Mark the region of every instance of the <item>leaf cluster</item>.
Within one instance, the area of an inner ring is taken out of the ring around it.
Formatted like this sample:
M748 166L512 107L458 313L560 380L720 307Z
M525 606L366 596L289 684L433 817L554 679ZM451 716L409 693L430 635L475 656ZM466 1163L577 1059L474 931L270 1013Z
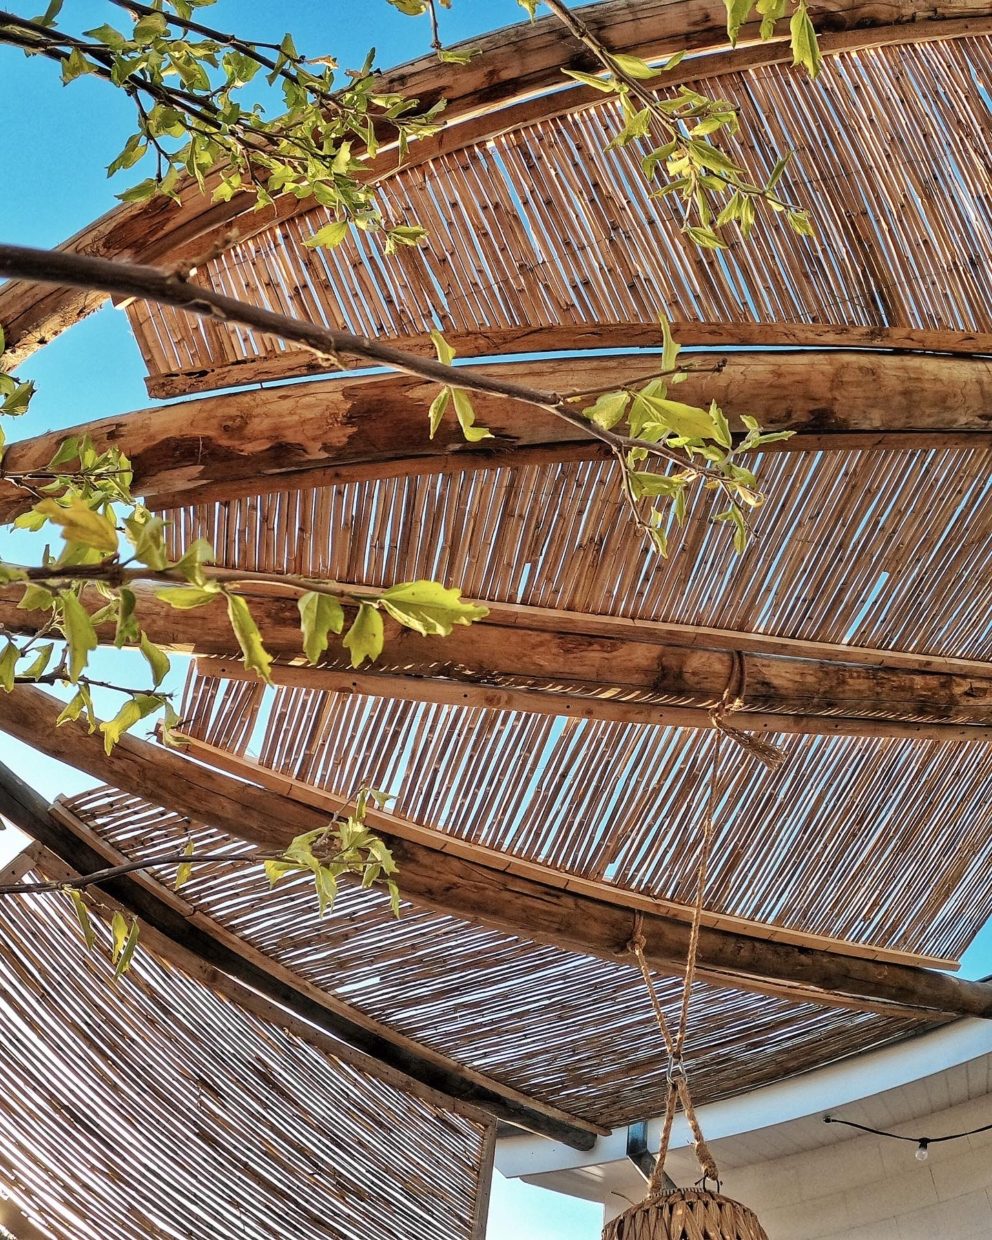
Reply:
M636 520L656 550L663 556L668 552L669 515L679 525L685 520L688 496L695 484L717 493L728 505L712 519L733 526L735 551L743 553L749 537L748 512L765 503L753 470L740 463L740 457L765 445L789 438L793 431L764 433L755 418L745 415L740 418L747 432L736 444L727 416L714 400L706 408L671 399L670 389L688 379L688 372L678 365L679 345L674 341L667 318L661 317L663 348L661 374L645 383L600 393L594 403L583 408L581 413L596 429L612 435L624 427L623 449L614 451L623 473L624 492ZM669 464L664 471L650 466L659 456Z
M398 867L384 841L366 826L366 817L370 803L381 810L392 798L391 794L363 785L356 794L354 812L313 831L295 837L280 858L265 860L264 867L271 886L290 874L308 874L313 877L320 915L324 916L333 908L341 876L348 874L358 876L363 890L381 882L388 891L394 916L400 914L400 893L396 878Z
M207 0L153 0L149 5L112 0L132 17L130 27L105 24L75 35L57 26L62 3L55 0L41 19L0 23L0 39L59 61L64 85L93 74L122 89L135 102L137 127L108 167L108 175L133 168L151 153L156 171L118 195L123 202L138 203L160 194L177 199L184 174L220 202L242 192L252 194L259 209L283 194L316 201L333 212L333 223L317 234L314 245L335 244L345 237L349 223L362 230L386 230L386 249L418 244L425 232L414 224L386 225L365 173L384 136L396 144L402 160L412 140L437 132L443 101L422 110L415 99L379 89L371 51L361 67L338 76L338 66L329 58L311 62L299 53L289 33L277 44L261 44L213 30L189 19ZM284 112L271 117L253 87L256 77L280 88Z

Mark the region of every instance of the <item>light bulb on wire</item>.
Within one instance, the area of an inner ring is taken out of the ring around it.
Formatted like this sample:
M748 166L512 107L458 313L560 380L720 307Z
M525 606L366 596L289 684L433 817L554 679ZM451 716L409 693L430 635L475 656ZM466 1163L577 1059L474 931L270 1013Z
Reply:
M920 1162L925 1162L928 1158L928 1146L929 1142L925 1139L920 1139L915 1155L916 1160Z

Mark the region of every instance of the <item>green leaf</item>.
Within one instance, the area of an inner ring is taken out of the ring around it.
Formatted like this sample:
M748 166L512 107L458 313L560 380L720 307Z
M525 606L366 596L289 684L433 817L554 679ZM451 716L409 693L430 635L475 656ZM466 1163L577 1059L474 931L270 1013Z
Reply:
M454 349L450 346L441 333L435 329L430 330L430 337L434 345L438 361L445 365L451 365L456 354Z
M304 652L309 663L316 664L328 646L328 636L330 632L341 633L344 622L344 611L338 599L324 593L308 592L299 597L297 604L300 616Z
M437 51L438 59L443 62L463 65L468 63L476 56L481 55L482 49L478 47L473 47L468 49L462 50L442 48Z
M659 397L645 397L641 394L653 414L679 436L696 439L717 438L717 428L710 413L706 409Z
M659 319L662 332L663 343L662 372L670 372L676 369L678 355L680 351L680 346L674 339L671 332L671 327L667 316L660 314Z
M168 673L171 665L168 657L160 647L152 643L143 629L140 635L140 651L148 663L153 675L153 687L157 688Z
M741 28L747 20L753 7L753 0L724 0L727 13L727 31L732 46L736 46Z
M35 658L19 675L24 678L34 680L44 674L47 669L54 647L53 643L48 643L39 648Z
M688 226L683 230L695 244L705 249L721 249L726 248L725 243L709 228Z
M425 636L448 636L455 625L468 625L489 615L487 608L462 601L459 591L455 588L446 588L436 581L419 580L397 584L380 595L381 606L401 624Z
M193 866L187 862L183 862L178 866L174 882L174 889L178 891L191 877L193 870ZM194 842L189 838L183 851L184 856L192 856L194 852Z
M631 397L626 391L616 391L599 395L594 404L582 411L583 415L596 425L605 430L610 430L624 419Z
M117 604L116 628L114 641L115 647L120 648L139 639L140 630L135 615L137 599L134 591L128 587L121 587L118 593Z
M7 416L20 416L27 412L31 400L35 391L35 384L31 381L24 383L17 383L0 405L0 415Z
M96 66L86 59L78 47L73 47L68 57L62 61L61 74L63 85L66 85L82 76L95 72Z
M67 722L78 720L85 710L90 734L96 730L93 720L94 715L91 697L88 689L85 685L81 685L74 696L59 715L56 721L56 727L60 727Z
M119 201L126 203L138 203L146 201L155 196L159 189L159 182L153 178L149 178L116 195Z
M789 223L795 233L802 236L815 236L815 231L807 212L788 210L786 214Z
M468 394L464 389L451 388L451 397L464 438L469 442L478 442L484 439L494 437L489 429L475 424L475 411Z
M645 80L658 76L659 70L651 66L642 59L636 56L610 52L609 57L610 61L618 67L620 71L628 77L638 80Z
M263 862L263 869L272 887L284 877L288 874L297 872L300 867L296 864L278 860L269 859Z
M94 511L82 500L72 499L64 507L53 499L46 499L34 505L34 512L40 514L61 527L62 537L68 542L78 543L113 555L118 549L118 535L113 523L106 517Z
M162 704L162 699L159 695L137 694L127 700L112 720L100 723L99 730L103 734L105 752L110 755L114 747L120 740L122 735L142 719L158 710Z
M126 918L119 910L115 910L111 921L112 941L112 958L115 963L123 950L128 934L128 924Z
M198 586L204 586L206 582L206 577L203 571L203 565L212 562L215 557L214 549L208 541L198 537L187 548L182 557L170 566L177 571L189 582Z
M139 939L140 929L138 919L133 919L123 944L118 953L116 945L117 941L115 933L115 950L114 954L115 964L114 980L119 979L129 968Z
M729 423L726 417L714 400L709 407L709 415L714 425L714 432L713 436L720 445L729 449L733 447L733 438Z
M132 34L134 41L141 43L149 43L161 37L167 33L167 24L165 15L160 12L154 12L141 17L135 24Z
M71 902L84 939L85 944L88 950L92 950L96 942L96 936L83 894L78 889L70 887L63 888L69 897Z
M451 399L452 389L446 386L438 394L432 402L429 411L429 438L433 439L442 421Z
M234 593L227 593L228 615L234 632L241 647L245 669L253 670L266 682L271 681L271 672L272 658L265 649L259 629L244 598Z
M156 597L176 609L185 610L192 609L205 605L218 599L222 593L218 587L211 583L205 586L197 586L166 588L155 592Z
M805 3L801 3L794 12L790 24L790 32L793 55L793 64L805 67L811 78L817 78L822 66L822 59L815 31Z
M384 642L384 627L382 618L378 610L372 604L361 602L358 613L343 641L343 645L350 651L352 668L359 668L366 659L375 660L381 654Z
M165 543L165 523L161 518L154 516L143 509L138 509L135 515L124 520L126 534L134 549L134 555L143 564L156 571L164 570L168 564Z
M581 83L604 93L614 93L616 88L613 78L605 79L579 71L564 69L565 75Z
M54 596L51 591L44 587L34 584L30 584L25 587L24 592L18 604L18 609L29 610L50 610L54 604Z
M19 648L12 642L8 641L0 657L0 689L9 692L14 688L15 670L20 657Z
M69 648L69 681L75 684L87 665L89 654L98 647L97 635L90 616L74 593L67 591L61 591L58 596L61 603L61 626Z
M331 222L320 229L312 236L302 243L307 248L332 248L342 243L349 234L349 223L346 219Z

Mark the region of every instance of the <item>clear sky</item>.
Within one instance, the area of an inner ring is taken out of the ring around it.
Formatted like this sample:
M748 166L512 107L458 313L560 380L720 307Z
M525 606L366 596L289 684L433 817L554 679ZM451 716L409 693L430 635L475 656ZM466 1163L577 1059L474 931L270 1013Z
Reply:
M9 243L54 247L114 205L114 194L140 178L132 173L108 183L104 170L130 132L130 104L115 92L86 79L62 89L54 65L0 47L0 167L0 237ZM39 389L29 417L7 431L13 439L148 405L140 357L121 314L109 308L79 325L21 367L21 376L36 379ZM383 68L410 59L428 49L427 21L404 18L390 10L384 0L326 0L276 5L255 0L220 0L204 19L264 41L278 40L289 28L300 50L311 55L335 55L343 67L359 66L372 43ZM590 1240L599 1235L601 1208L495 1176L489 1237L493 1240ZM442 12L444 39L454 42L518 20L522 14L514 0L454 0L452 12ZM39 757L23 746L0 735L0 758L49 795L77 792L92 782L73 770ZM85 29L108 21L119 26L125 15L98 0L66 0L67 26ZM175 657L170 687L180 688L184 673L183 660ZM0 542L0 554L15 558L18 548L8 539ZM27 17L45 7L40 4L10 6ZM13 841L0 839L0 862ZM111 653L119 672L121 654Z

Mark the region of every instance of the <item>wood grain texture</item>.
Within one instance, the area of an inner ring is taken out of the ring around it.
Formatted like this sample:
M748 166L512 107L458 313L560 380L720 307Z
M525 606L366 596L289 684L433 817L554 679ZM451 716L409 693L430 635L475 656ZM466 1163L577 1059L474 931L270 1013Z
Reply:
M601 459L605 449L574 426L521 402L481 394L474 400L479 420L493 431L496 440L467 445L452 418L444 421L433 439L427 437L426 411L436 389L431 383L395 374L372 378L347 377L278 386L265 391L231 392L97 420L75 428L91 437L97 448L118 447L133 462L134 488L152 507L230 499L299 486L329 485L354 480L560 460ZM717 352L685 356L686 366L699 369L680 386L678 399L704 405L715 398L740 431L739 414L752 414L767 428L795 430L794 438L772 447L789 452L992 445L992 363L988 359L852 350L807 352ZM568 393L645 380L657 364L653 357L635 354L504 363L485 370L540 389ZM5 473L46 469L65 433L52 432L10 445L5 456ZM0 479L0 519L9 520L30 503L30 496L7 479ZM539 335L527 347L543 348Z

